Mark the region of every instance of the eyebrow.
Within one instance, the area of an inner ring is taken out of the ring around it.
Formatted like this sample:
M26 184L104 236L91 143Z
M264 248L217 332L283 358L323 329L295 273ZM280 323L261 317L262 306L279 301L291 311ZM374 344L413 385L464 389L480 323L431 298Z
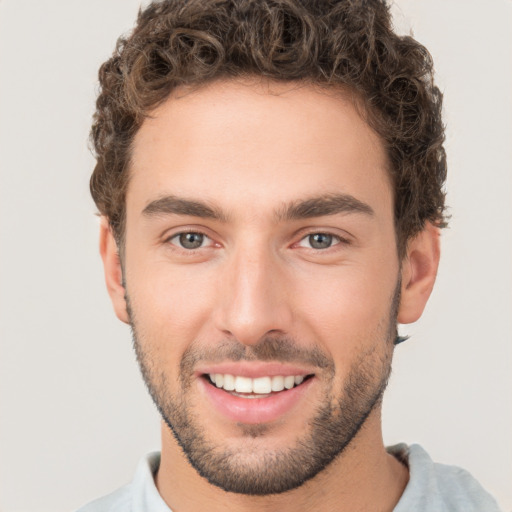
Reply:
M339 214L352 213L364 214L370 216L374 216L374 210L367 204L348 194L329 194L301 200L297 200L285 205L277 210L275 214L277 221L298 220ZM178 215L191 216L216 220L224 223L228 221L229 216L219 208L206 202L169 195L150 202L142 211L144 216L149 217L174 214Z
M298 200L286 205L276 213L278 220L296 220L347 213L358 213L370 216L374 216L374 211L371 206L348 194L330 194L303 200Z
M178 215L193 216L203 218L207 218L223 222L227 222L228 216L218 208L211 206L204 202L200 201L187 199L170 195L155 200L149 203L142 212L144 216L150 217L173 214Z

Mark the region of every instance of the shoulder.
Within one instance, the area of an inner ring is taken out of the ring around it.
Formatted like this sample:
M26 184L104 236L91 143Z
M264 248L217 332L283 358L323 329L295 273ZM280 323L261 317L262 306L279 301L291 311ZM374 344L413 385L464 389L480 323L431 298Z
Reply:
M159 467L160 459L160 452L153 452L142 458L139 463L132 482L105 496L95 500L80 508L75 512L171 512L160 496L154 482L154 476Z
M97 499L85 505L76 511L79 512L125 512L131 510L131 500L132 494L131 490L132 484L128 484L107 495Z
M429 455L421 446L401 444L388 448L389 452L408 465L410 474L410 480L394 512L402 512L413 510L428 512L441 512L445 511L456 512L500 512L495 500L477 481L468 471L458 467L433 462Z

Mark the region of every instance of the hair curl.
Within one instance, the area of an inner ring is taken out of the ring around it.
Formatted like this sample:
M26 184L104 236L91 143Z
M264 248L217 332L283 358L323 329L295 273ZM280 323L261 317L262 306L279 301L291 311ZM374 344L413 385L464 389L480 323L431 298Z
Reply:
M433 62L427 50L410 36L399 36L392 31L388 4L383 0L165 0L153 3L139 13L136 26L129 36L120 38L112 57L101 66L99 73L100 88L91 136L97 160L90 184L92 196L101 214L108 218L118 242L122 244L125 219L125 200L131 146L136 133L147 115L181 85L201 86L216 79L257 75L280 81L303 81L326 87L350 87L362 99L366 120L381 137L389 157L391 178L394 188L395 223L399 253L403 255L408 240L421 231L428 220L438 227L446 226L444 184L446 177L446 158L443 146L444 128L441 117L442 95L433 82Z

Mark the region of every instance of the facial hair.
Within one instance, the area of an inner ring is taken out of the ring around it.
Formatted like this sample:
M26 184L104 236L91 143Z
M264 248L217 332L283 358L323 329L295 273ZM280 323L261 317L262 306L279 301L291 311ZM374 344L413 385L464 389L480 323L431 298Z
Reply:
M189 461L196 471L210 483L228 492L259 496L283 493L299 487L329 466L352 442L370 414L380 403L390 375L393 345L397 333L396 322L401 283L397 284L391 304L389 317L380 322L369 349L361 352L349 369L340 390L334 388L335 366L333 359L318 348L304 349L295 340L281 336L264 337L257 345L246 346L233 339L226 339L211 347L201 347L199 343L192 343L181 357L179 378L180 392L171 394L169 380L175 377L159 365L158 359L151 351L151 340L144 339L137 325L136 312L131 311L130 300L126 297L131 322L134 346L143 378L156 407ZM207 437L195 412L191 393L195 368L200 362L243 361L277 361L285 363L302 363L317 369L314 377L323 381L323 397L308 425L292 447L266 450L251 444L251 440L265 436L272 427L265 424L248 425L238 424L241 435L247 438L246 449L234 448Z

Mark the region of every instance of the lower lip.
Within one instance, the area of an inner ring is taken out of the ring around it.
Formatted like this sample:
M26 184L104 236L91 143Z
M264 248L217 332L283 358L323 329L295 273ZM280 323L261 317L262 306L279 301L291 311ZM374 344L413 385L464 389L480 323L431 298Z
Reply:
M241 398L211 384L202 377L201 381L207 396L210 400L216 410L229 419L233 421L248 424L255 424L272 422L280 418L294 408L311 385L314 378L309 378L297 387L272 394L264 398Z

